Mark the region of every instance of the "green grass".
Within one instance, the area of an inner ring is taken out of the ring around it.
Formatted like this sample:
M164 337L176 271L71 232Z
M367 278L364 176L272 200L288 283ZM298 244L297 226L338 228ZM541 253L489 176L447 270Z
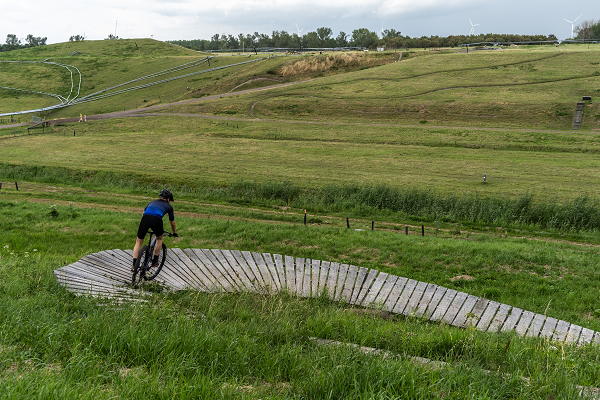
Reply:
M517 50L489 53L461 54L432 54L367 70L322 79L286 88L250 95L237 99L223 99L205 106L200 112L210 114L211 110L229 107L239 110L239 115L249 117L253 105L253 117L292 120L414 124L424 121L431 124L447 126L553 129L567 130L571 127L576 103L585 94L595 95L600 76L600 68L593 62L597 57L597 50L571 52L550 49L540 52ZM586 111L582 130L600 129L600 121L596 117L598 106L590 104L591 112ZM181 106L183 111L191 106Z
M576 348L538 340L452 328L414 318L367 312L323 299L298 299L286 295L213 295L185 292L158 295L148 304L115 306L72 295L58 285L51 271L95 251L132 247L142 209L163 185L174 189L179 238L167 240L170 247L238 249L349 263L436 284L600 330L597 227L533 225L521 216L505 221L513 209L550 210L582 225L594 220L597 210L599 105L587 102L582 131L569 131L576 101L598 82L596 52L577 46L459 54L412 53L401 62L354 71L325 71L322 78L285 88L166 108L163 112L191 114L66 124L18 138L13 127L0 131L1 161L0 224L0 398L60 397L65 398L505 398L575 398L578 385L600 387L598 347ZM53 59L82 67L85 93L202 57L188 50L148 40L137 40L138 50L132 40L71 43L0 54L0 59ZM277 69L297 59L276 58L181 80L141 92L59 111L53 117L121 110L261 86L278 78ZM353 349L320 347L308 338L314 336L389 350L400 358L367 356ZM434 370L415 365L406 356L418 356L451 363L446 369ZM15 107L10 92L0 92L0 107ZM8 68L3 76L27 85L16 70ZM402 196L421 207L394 209ZM51 75L60 81L60 73L35 67L30 73ZM433 212L442 207L437 238ZM215 65L220 66L241 58L218 57ZM42 98L27 97L23 104L42 104ZM301 224L305 207L308 211L308 226ZM203 113L223 119L193 118ZM62 87L48 81L48 90ZM451 279L466 274L473 280ZM348 216L354 229L344 228ZM19 180L19 192L9 182ZM67 57L73 50L87 53Z
M147 39L131 39L65 43L10 52L0 56L0 61L39 61L46 60L75 66L82 72L81 97L146 75L204 58L208 55L170 44ZM310 78L316 73L288 77L274 76L272 71L299 58L277 57L208 73L191 76L119 96L50 112L48 118L72 117L81 114L87 115L142 108L151 104L167 104L171 101L201 97L212 94L263 86L267 84ZM67 70L51 64L17 64L0 62L0 85L16 88L66 95L70 89L70 76ZM214 68L269 57L258 54L215 57L210 63L120 87L122 89ZM54 99L34 96L22 92L17 100L9 90L7 96L0 95L0 113L46 106L58 103ZM361 62L351 70L367 65L373 66L391 62L394 55L383 56L362 56ZM338 70L330 70L327 74L338 74Z
M296 124L263 122L221 121L176 117L151 117L73 124L57 128L51 134L4 139L11 142L2 153L6 163L56 167L86 171L109 171L161 182L197 187L206 183L226 185L237 180L290 181L303 187L320 187L330 184L384 184L391 187L429 189L445 193L516 197L531 193L543 200L557 198L560 203L587 193L593 200L599 196L597 187L588 183L598 179L597 158L600 143L597 135L582 133L543 133L539 132L454 130L424 127L420 128L396 128L392 126L360 126ZM487 185L481 184L484 170L487 175Z
M58 216L52 218L49 205L0 199L3 234L0 244L0 268L3 278L0 287L0 392L5 399L55 394L65 398L166 397L176 393L178 397L317 398L364 398L381 397L438 398L442 393L451 398L523 398L572 397L577 391L574 385L599 386L598 349L590 347L575 348L504 334L492 335L470 330L462 330L414 318L363 311L322 299L302 300L285 295L213 295L185 292L160 295L146 305L101 306L95 299L76 298L58 286L51 271L90 252L112 248L128 248L140 214L70 206L57 206ZM541 247L537 242L481 236L473 241L412 237L386 232L357 232L336 228L307 228L297 225L251 223L239 221L178 216L181 237L170 242L168 246L248 249L354 263L441 284L547 314L595 329L600 327L594 309L598 292L593 286L595 250L579 246L549 243ZM320 337L387 350L399 355L398 359L365 355L353 349L320 347L307 338ZM439 371L409 361L415 356L448 362L450 366ZM447 280L452 274L466 272L477 277L466 285ZM520 380L521 376L531 379L531 386Z

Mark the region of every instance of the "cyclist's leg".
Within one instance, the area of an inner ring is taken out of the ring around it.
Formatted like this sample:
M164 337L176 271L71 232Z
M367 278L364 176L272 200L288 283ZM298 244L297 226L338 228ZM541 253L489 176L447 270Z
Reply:
M143 215L138 228L136 240L133 251L133 264L132 271L135 266L135 263L139 255L140 250L143 244L143 241L147 233L151 226L150 225L148 216Z
M156 237L156 242L154 247L154 251L152 263L152 266L155 267L158 265L158 257L162 248L163 238L163 223L162 218L154 217L152 219L152 229Z
M133 254L133 258L136 259L138 258L139 252L141 248L143 245L143 237L142 239L138 238L136 238L135 247L134 245Z
M156 242L154 250L154 254L157 258L158 257L162 248L162 246L164 235L162 235L156 237Z

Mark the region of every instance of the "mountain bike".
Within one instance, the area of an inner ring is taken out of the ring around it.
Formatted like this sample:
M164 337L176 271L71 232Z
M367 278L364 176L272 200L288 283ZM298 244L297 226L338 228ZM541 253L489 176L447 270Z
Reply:
M151 267L156 241L156 236L153 231L149 231L149 244L142 247L139 254L135 265L134 265L132 277L132 285L137 288L144 280L149 281L156 278L160 272L164 264L166 258L167 250L166 246L163 241L161 250L159 254L159 262L158 266L153 268ZM174 235L166 231L162 234L171 237Z

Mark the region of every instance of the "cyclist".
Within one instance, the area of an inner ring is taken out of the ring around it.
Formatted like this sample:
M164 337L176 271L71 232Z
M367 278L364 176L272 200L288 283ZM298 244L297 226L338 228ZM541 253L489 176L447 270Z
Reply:
M174 237L178 237L176 230L176 225L174 219L174 212L173 208L170 204L173 200L173 195L169 190L163 189L159 195L159 199L153 201L148 204L144 210L142 218L139 226L135 245L133 251L133 267L135 265L146 234L151 228L156 236L156 242L151 267L157 267L160 252L162 248L163 234L163 216L168 213L171 228Z

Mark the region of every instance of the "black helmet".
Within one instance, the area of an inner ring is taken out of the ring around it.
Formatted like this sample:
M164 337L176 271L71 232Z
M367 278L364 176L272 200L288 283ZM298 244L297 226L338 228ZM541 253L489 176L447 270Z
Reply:
M163 189L160 193L160 197L165 199L169 199L169 200L174 202L172 192L167 189Z

